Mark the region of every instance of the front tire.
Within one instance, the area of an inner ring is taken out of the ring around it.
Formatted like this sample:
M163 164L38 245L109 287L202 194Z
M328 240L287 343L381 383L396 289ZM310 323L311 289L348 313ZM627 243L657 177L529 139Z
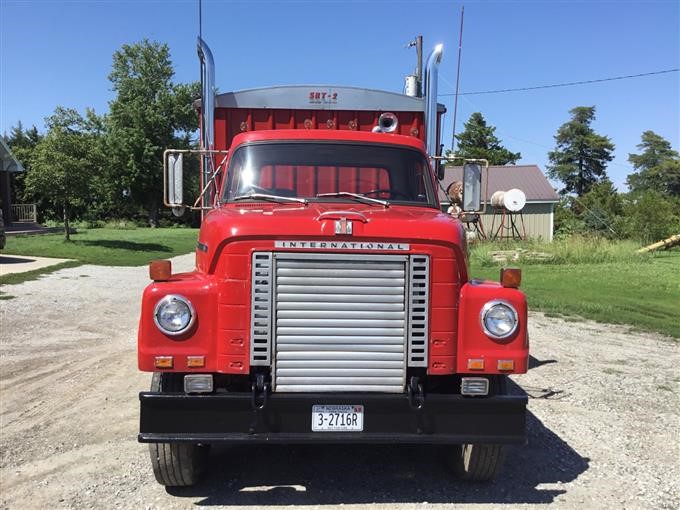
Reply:
M190 486L195 484L201 479L207 464L209 446L189 443L151 443L149 447L152 467L155 478L162 485L172 487ZM151 392L183 392L183 378L182 374L162 373L153 373L151 388Z
M490 444L464 444L455 450L452 456L452 461L453 467L459 477L464 480L481 482L494 479L500 470L502 466L505 455L505 447L502 445Z

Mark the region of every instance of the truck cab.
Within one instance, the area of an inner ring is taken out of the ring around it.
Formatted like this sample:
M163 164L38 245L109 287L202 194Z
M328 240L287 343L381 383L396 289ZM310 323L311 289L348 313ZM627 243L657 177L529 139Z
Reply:
M528 355L527 310L517 271L505 271L499 283L471 279L468 270L466 241L461 221L442 212L437 198L441 105L437 105L431 54L428 65L429 87L425 98L347 87L294 86L216 95L210 116L203 110L202 125L215 127L201 149L203 197L193 204L204 212L196 250L196 270L173 275L169 261L154 261L149 268L152 281L143 294L138 340L139 369L153 374L151 391L141 392L140 441L150 444L152 466L158 482L168 486L189 485L199 481L211 443L409 443L446 445L452 463L465 479L490 479L500 467L504 445L525 442L526 397L508 394L507 375L526 372ZM180 192L182 151L168 152L166 203L177 210L186 207ZM478 166L464 187L473 190L480 171Z

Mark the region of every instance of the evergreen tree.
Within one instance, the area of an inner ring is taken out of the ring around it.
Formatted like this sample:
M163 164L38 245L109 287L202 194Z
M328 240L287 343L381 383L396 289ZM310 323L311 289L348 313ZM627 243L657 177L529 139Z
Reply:
M663 195L680 197L680 156L677 151L672 149L670 142L649 129L642 134L641 143L636 146L642 152L638 154L629 154L628 161L635 167L635 173L628 175L627 184L632 192L654 191Z
M11 173L12 182L11 186L12 202L17 203L25 201L24 184L24 180L27 172L31 171L35 147L41 141L42 137L35 126L25 130L20 120L16 126L11 127L9 135L5 134L3 138L18 161L20 161L26 172L16 173Z
M560 193L574 193L580 197L589 191L593 185L605 179L607 163L613 159L614 145L608 137L597 134L591 126L595 118L595 106L588 107L582 106L570 109L571 119L560 127L555 137L556 143L556 148L548 154L550 163L547 169L551 178L562 181L564 186Z
M495 135L496 128L487 124L483 116L480 112L474 112L464 125L464 131L456 136L457 142L456 157L472 159L487 159L491 165L498 165L515 164L521 157L521 153L513 153L501 145L501 141Z

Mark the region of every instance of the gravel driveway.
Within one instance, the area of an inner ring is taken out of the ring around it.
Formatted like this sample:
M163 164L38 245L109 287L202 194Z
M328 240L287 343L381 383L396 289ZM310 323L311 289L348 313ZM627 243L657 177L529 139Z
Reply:
M551 504L557 508L680 508L680 344L656 335L630 332L626 328L586 322L569 322L531 314L532 361L530 373L514 378L518 390L530 395L529 445L511 449L498 481L488 484L468 484L454 480L444 465L441 447L366 446L264 447L225 447L213 449L211 475L203 484L191 489L167 491L153 480L146 446L137 443L138 391L148 388L150 375L137 373L135 336L141 290L147 283L147 268L80 267L62 270L38 280L2 289L15 298L0 301L0 508L184 508L202 506L254 508L287 505L303 508L450 508L474 505L474 509L527 507ZM175 268L191 268L193 255L175 258Z

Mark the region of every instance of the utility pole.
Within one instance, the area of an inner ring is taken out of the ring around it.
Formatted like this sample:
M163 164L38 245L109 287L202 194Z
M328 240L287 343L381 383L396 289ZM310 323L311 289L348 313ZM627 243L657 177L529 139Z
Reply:
M422 66L423 60L422 55L422 47L423 39L422 35L418 35L415 40L417 56L417 66L416 70L417 84L417 97L423 97L423 89L422 85L423 83L422 74Z
M415 71L416 83L416 97L423 97L423 56L422 47L423 39L422 35L417 35L415 39L408 43L407 48L415 47L417 54L417 63Z

